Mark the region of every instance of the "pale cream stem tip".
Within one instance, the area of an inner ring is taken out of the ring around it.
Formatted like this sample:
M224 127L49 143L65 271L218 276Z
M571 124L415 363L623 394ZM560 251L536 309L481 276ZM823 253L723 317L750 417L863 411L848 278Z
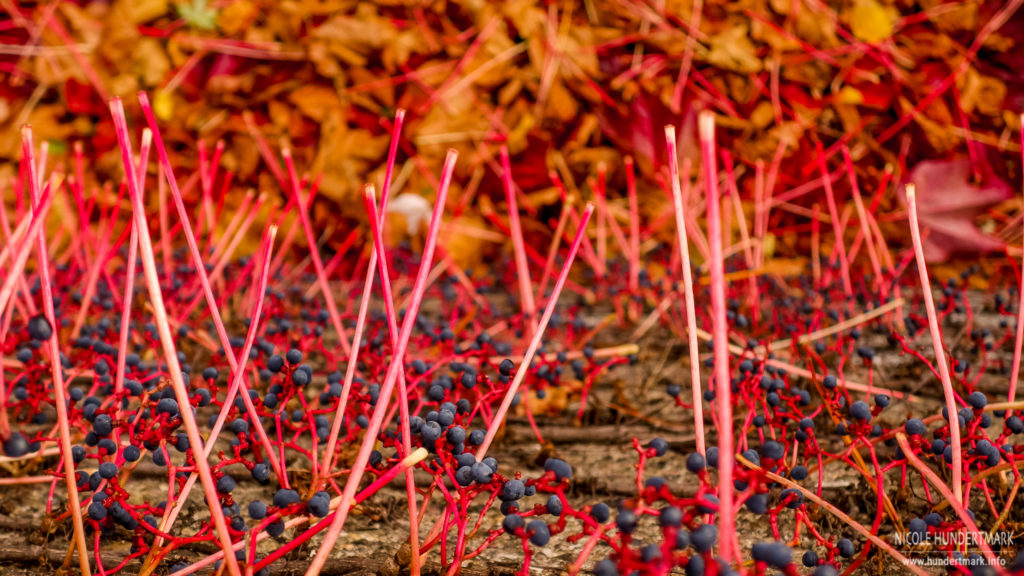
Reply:
M709 111L704 111L700 113L698 123L700 141L714 141L715 133L715 116L713 112Z

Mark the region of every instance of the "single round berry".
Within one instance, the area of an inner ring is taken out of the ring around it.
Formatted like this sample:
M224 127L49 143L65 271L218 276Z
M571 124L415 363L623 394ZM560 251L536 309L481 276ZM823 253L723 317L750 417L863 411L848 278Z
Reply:
M649 449L654 450L655 456L659 457L664 456L667 452L669 448L668 442L663 439L661 437L652 439L649 445Z
M569 479L572 475L572 470L568 463L563 460L553 458L549 458L545 463L544 467L546 471L554 472L555 476L560 480Z
M548 513L557 516L561 516L563 509L563 505L561 499L555 494L551 494L546 503L546 508Z
M774 460L779 460L783 458L785 454L785 448L781 443L770 440L767 440L762 447L761 454L766 458Z
M511 535L515 534L516 530L524 527L525 523L524 519L519 514L509 514L503 519L502 526L505 532Z
M262 501L256 500L249 504L248 511L251 518L255 520L261 520L267 516L267 506Z
M670 527L677 528L681 525L683 518L682 510L674 506L669 506L662 509L659 515L659 525L665 528Z
M40 341L44 341L49 340L53 332L52 327L50 323L44 315L36 315L31 318L28 323L28 332L32 339Z
M801 560L804 566L810 568L817 566L819 561L819 557L817 553L813 550L807 550L802 556Z
M267 367L271 372L276 373L283 369L284 365L284 359L280 356L275 354L269 357L267 363Z
M93 431L99 436L108 436L113 430L113 425L111 417L105 414L98 414L93 421Z
M610 517L610 509L608 505L604 503L597 503L591 509L590 514L597 522L602 523L607 522Z
M307 503L307 509L309 513L316 517L323 518L327 516L329 512L330 497L328 493L323 491L319 491L313 495Z
M905 425L905 429L908 434L913 435L924 435L927 431L926 427L922 420L915 418L907 421Z
M251 472L253 479L260 483L264 483L269 481L271 469L266 463L258 463L253 468Z
M515 501L521 499L525 494L525 485L520 479L510 479L503 486L499 498L503 501Z
M500 374L506 376L510 375L515 366L513 361L506 358L500 364L498 369Z
M790 476L795 480L800 481L804 480L808 476L809 470L803 465L797 465L792 468L790 472Z
M490 482L493 476L493 470L483 462L479 462L474 464L471 468L474 481L481 484Z
M695 452L688 455L686 461L686 469L693 473L698 473L706 467L706 463L705 458L700 454Z
M225 494L233 492L236 486L235 480L229 475L225 475L217 480L216 485L218 492Z
M971 407L977 410L984 409L987 404L987 399L986 395L982 392L978 391L974 391L969 395L967 400Z
M303 387L310 383L310 376L306 371L302 370L296 370L292 373L291 380L296 386Z
M550 531L548 525L542 520L536 519L529 522L526 527L526 531L530 534L530 542L537 546L544 546L550 541Z
M641 549L641 558L644 563L650 565L660 562L662 556L660 547L656 544L650 544Z
M631 534L636 528L638 519L635 513L630 510L626 509L619 512L616 518L616 525L620 532L627 534Z
M20 432L16 431L11 433L11 435L8 439L4 441L3 446L4 454L9 457L16 458L23 456L29 452L29 443L25 436Z
M855 401L850 407L850 416L859 420L866 421L871 419L871 410L867 403L860 401Z
M112 479L116 477L118 473L118 467L115 463L111 462L105 462L99 465L99 473L102 478L108 480Z
M107 514L107 510L102 503L98 502L94 502L88 506L88 514L91 519L97 521L101 521L106 518Z
M718 530L714 525L708 524L703 524L691 533L691 542L695 550L701 553L709 552L714 547L718 537Z

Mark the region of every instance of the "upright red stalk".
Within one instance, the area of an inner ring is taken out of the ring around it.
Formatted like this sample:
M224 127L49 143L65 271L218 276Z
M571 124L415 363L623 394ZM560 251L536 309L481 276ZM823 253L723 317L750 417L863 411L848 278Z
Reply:
M826 195L826 200L835 238L834 242L833 261L837 258L841 266L841 276L845 292L848 297L853 297L852 283L849 271L849 264L845 249L843 229L834 196L831 180L826 163L825 154L819 141L817 145L817 159L822 176L821 176Z
M455 150L450 150L447 157L440 187L438 192L418 273L413 289L412 298L406 312L398 342L379 394L380 400L375 407L359 452L352 467L343 492L340 508L306 574L312 576L319 573L330 554L347 517L349 507L358 488L387 411L387 405L398 379L398 371L405 369L403 360L426 287L426 283L437 242L437 238L457 156Z
M188 391L185 385L165 309L155 263L145 210L135 174L127 125L121 100L115 96L109 103L118 139L132 203L135 224L139 231L139 246L148 288L165 361L188 438L194 452L200 452L203 440L190 404ZM240 576L241 572L237 560L232 552L232 543L208 461L196 454L195 462L206 496L207 504L214 523L221 547L225 551L226 563L231 576ZM153 130L162 161L166 158L166 153L160 141L158 132Z
M301 193L299 181L292 158L290 149L285 148L282 152L290 183L290 193L294 196L295 204L305 235L310 253L327 307L331 321L345 354L350 354L349 343L336 306L333 293L331 292L317 244Z
M522 311L531 329L531 334L537 330L536 308L523 237L520 222L515 187L512 177L509 155L506 146L501 146L500 153L503 173L502 177L504 185L509 218L510 234L512 238L521 298Z
M640 251L640 221L635 178L635 167L632 156L627 156L624 161L626 173L628 202L630 215L629 260L630 267L629 274L629 286L631 293L636 294L639 289ZM635 319L640 313L639 303L631 304L631 316Z
M733 472L734 448L728 347L724 273L715 136L715 121L713 113L706 111L699 116L699 136L704 167L706 198L706 213L709 245L711 258L709 264L713 322L714 374L716 379L715 400L718 418L719 469L719 500L718 520L721 542L719 551L722 559L726 564L732 564L737 547L733 503Z
M1019 379L1019 372L1021 364L1022 348L1024 345L1024 260L1022 260L1022 281L1018 291L1019 295L1018 310L1014 352L1008 396L1008 401L1011 402L1015 401L1016 390ZM1022 146L1022 160L1024 160L1024 130L1022 130L1021 138ZM1024 123L1024 114L1022 114L1021 119ZM1024 228L1024 217L1021 221Z
M0 288L0 311L5 310L14 293L15 285L23 278L22 274L28 258L31 252L32 244L29 240L35 237L42 228L52 200L55 194L51 192L51 187L48 183L42 193L43 198L36 209L32 211L31 223L29 225L27 233L24 237L26 241L21 244L14 255L13 262L6 270L7 274L3 284Z
M703 395L701 387L699 347L697 331L693 283L688 241L684 212L684 204L681 188L675 127L670 125L665 127L665 131L671 183L677 227L677 237L682 263L682 269L689 350L692 397L697 451L702 455L706 453L703 408Z
M145 118L152 133L159 161L172 194L186 240L191 252L195 273L199 277L221 345L225 351L225 356L233 373L238 369L226 330L223 324L219 309L212 291L206 269L196 239L189 222L187 210L185 206L154 114L146 93L138 92L138 98Z
M75 463L71 455L72 448L68 415L68 408L58 335L60 324L56 322L53 301L53 292L49 272L49 261L45 228L39 228L36 236L37 246L38 269L42 294L44 314L52 330L47 344L49 348L52 382L60 435L60 444L69 509L72 519L81 572L85 576L89 576L91 572L77 485L75 479ZM31 205L33 214L40 213L42 206L42 195L35 165L33 140L31 128L27 125L22 128L23 154L29 173L29 187L31 191ZM11 274L20 276L21 272L11 270ZM25 249L31 244L26 236Z
M131 306L134 294L134 290L138 244L138 230L130 220L127 226L131 226L127 259L125 263L125 287L122 301L121 322L120 326L117 365L115 376L115 393L120 393L124 384L130 326ZM152 140L152 131L146 128L143 132L140 148L139 171L139 191L144 190L145 177L149 151Z
M952 492L958 504L963 502L962 479L963 467L960 428L954 392L945 355L941 331L939 326L922 246L922 242L919 228L915 184L906 184L907 207L909 222L922 290L922 294L925 304L936 364L943 388L950 432L950 442L952 450Z
M337 439L339 435L352 384L354 380L361 340L373 286L373 277L376 272L378 253L374 244L371 249L357 321L350 348L351 352L348 359L342 393L334 418L324 457L324 464L320 472L321 476L329 475L334 463ZM381 206L386 207L389 198L393 171L397 155L400 135L406 113L405 109L397 109L395 117L386 165L385 177L382 190ZM414 567L418 571L418 561ZM381 210L382 215L387 210Z
M397 349L399 333L394 298L392 290L383 241L383 216L386 212L386 206L382 205L378 214L373 187L367 187L365 197L373 238L374 252L381 255L376 262L381 280L386 315L393 349ZM415 484L413 470L409 468L405 470L408 505L410 520L411 572L416 576L419 572L419 527L417 509ZM408 392L404 370L398 372L399 406L401 420L400 424L404 454L410 454L412 451ZM397 361L404 362L401 357L397 357Z
M484 440L478 449L476 455L478 461L483 459L489 447L503 422L508 411L524 378L529 372L529 367L540 344L544 332L557 304L558 297L564 286L574 260L586 231L586 226L594 210L593 204L587 203L575 239L569 251L537 329L527 350L522 359L514 377L506 392L502 402L492 419Z

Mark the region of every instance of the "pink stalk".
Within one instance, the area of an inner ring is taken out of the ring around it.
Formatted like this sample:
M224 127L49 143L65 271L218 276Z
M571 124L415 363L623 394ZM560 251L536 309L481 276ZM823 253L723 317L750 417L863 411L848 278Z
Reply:
M826 163L825 156L820 143L817 143L817 159L822 176L822 181L826 194L826 200L835 238L833 261L837 258L841 266L841 274L845 293L849 297L853 298L853 291L846 251L845 250L843 230L840 217L835 200L831 181Z
M352 506L358 505L372 496L384 486L391 482L401 472L414 466L430 455L422 446L405 458L357 494L353 501ZM224 552L219 551L177 572L170 576L186 576L214 563L223 558ZM285 524L285 530L289 529L309 521L309 517L301 516L290 519ZM326 521L333 520L336 511L310 529L315 534L322 530ZM328 508L337 511L340 502L340 498L332 498ZM258 534L255 539L258 544L271 536L264 531ZM243 550L246 541L240 540L234 544L234 550Z
M365 328L365 321L372 292L373 279L377 266L378 252L374 243L371 250L357 321L352 341L341 398L338 405L324 456L324 464L321 470L321 476L328 476L333 467L336 454L336 446L355 374L362 335ZM396 113L388 155L382 193L381 205L386 207L390 191L393 170L402 126L404 122L405 110L400 108ZM371 227L375 234L379 223L371 220ZM418 548L418 535L415 543L411 542L414 548ZM418 563L414 563L414 568L418 569Z
M598 164L598 185L594 187L596 203L597 220L596 233L596 256L597 260L600 264L600 271L599 278L603 278L606 270L607 262L607 222L609 218L608 212L605 185L605 167L603 162Z
M230 264L235 251L247 235L248 230L256 218L266 196L261 194L259 198L246 217L244 222L239 230L235 232L232 239L221 258L217 262L213 269L206 277L209 283L215 282L219 279L227 265ZM203 296L202 294L197 294L189 304L184 309L178 317L182 320L186 319L198 305ZM230 348L225 348L226 352Z
M125 286L122 304L122 312L119 336L119 351L115 376L115 393L121 393L124 384L130 326L131 308L134 291L138 242L138 231L131 220L128 224L131 228L129 243L129 250L125 266ZM139 191L144 190L145 177L149 151L152 140L152 131L146 128L143 132L140 148L139 171Z
M386 166L385 176L381 195L380 206L386 207L390 199L390 192L393 172L399 144L399 138L403 126L406 113L405 109L397 108L393 125ZM386 213L386 210L381 210L382 215Z
M631 156L626 156L625 161L628 200L630 216L629 283L630 291L635 295L639 290L640 250L639 211L638 207L634 160ZM633 318L639 314L639 305L632 305L632 312Z
M509 219L510 234L512 238L521 298L522 311L529 323L532 333L537 331L536 308L523 237L520 222L515 187L512 177L509 155L506 146L502 146L500 151L503 174L502 175L506 196Z
M31 236L26 237L24 233L30 223L30 219L22 218L21 222L13 235L11 234L7 220L7 212L4 202L0 202L0 226L8 243L0 254L0 266L4 265L7 259L18 246L23 246L30 251L32 245ZM24 315L22 307L26 308L28 313L26 317L34 316L38 313L34 301L30 296L32 292L24 276L18 274L17 288L22 296L15 299L15 307ZM25 239L29 241L22 244Z
M676 135L674 126L667 126L665 130L669 167L677 227L677 236L682 263L682 268L689 349L692 396L697 450L703 456L706 452L703 409L703 395L701 387L699 347L697 331L693 283L688 241L680 179Z
M4 266L7 260L11 255L13 246L21 243L25 238L25 234L31 220L27 219L22 219L12 234L7 223L7 215L5 205L0 202L0 222L2 226L7 244L0 250L0 267Z
M7 276L0 288L0 310L5 310L14 292L16 283L23 278L22 274L33 244L27 240L17 249L12 265L6 269ZM39 232L44 222L52 200L55 195L51 193L52 185L48 183L42 193L42 198L37 207L32 213L31 223L28 228L28 232L25 236L26 240L34 238Z
M378 213L372 186L366 188L366 202L373 235L374 253L382 255L377 259L378 271L380 276L388 325L393 349L397 350L399 333L393 295L383 241L383 216L386 212L386 206L382 205L382 210ZM410 521L410 542L412 558L411 568L414 575L419 574L419 539L415 484L412 468L406 470L406 482ZM404 369L398 372L399 403L403 449L406 454L412 453L408 391ZM404 359L397 355L394 360L404 366ZM424 282L424 288L432 283L429 279Z
M543 299L546 290L547 284L551 274L556 256L567 224L570 213L570 205L568 201L563 201L560 216L555 231L552 238L537 294Z
M705 111L699 115L699 136L704 167L706 194L706 212L710 258L709 262L713 319L714 374L716 379L715 392L715 401L718 417L719 467L719 492L720 504L718 513L719 531L721 536L720 555L726 564L732 564L737 547L733 503L733 468L734 450L728 345L727 332L724 268L718 182L718 172L716 159L715 122L713 113Z
M277 228L271 225L265 233L261 248L262 267L257 286L255 303L245 341L238 357L238 369L234 373L217 419L212 428L202 449L202 456L204 460L208 459L213 450L220 432L233 405L236 396L241 395L260 442L266 452L266 456L283 487L288 488L288 480L286 471L275 456L276 452L268 437L250 397L245 382L245 371L251 349L258 333L259 320L261 316L267 284L270 276L269 271L273 243L277 234ZM161 523L161 532L169 532L186 501L190 492L198 476L194 472L189 477L178 495L173 507L165 515ZM162 541L158 536L153 547L161 545Z
M327 305L331 321L345 354L351 354L349 343L336 306L333 294L330 289L311 224L306 210L306 206L302 199L299 181L292 158L290 149L285 148L282 153L287 170L291 187L291 193L295 199L295 205L304 230L308 246L323 296Z
M251 189L246 191L242 201L234 212L233 216L223 234L215 245L210 257L212 261L219 261L227 246L231 238L233 238L235 233L245 216L249 212L249 208L256 196L255 191Z
M1016 331L1014 352L1008 396L1008 401L1012 403L1015 399L1017 386L1019 379L1019 372L1021 364L1022 346L1024 346L1024 260L1022 260L1022 282L1019 292L1019 299ZM1022 131L1021 140L1023 145L1024 143L1024 131ZM1024 145L1022 146L1022 158L1024 158ZM1024 219L1021 219L1022 226L1024 226ZM1024 122L1024 114L1020 117Z
M160 224L162 261L165 277L169 278L172 272L172 266L171 262L172 258L170 230L166 196L167 192L166 180L163 177L163 166L158 164L157 169L159 224Z
M478 461L484 458L489 447L501 426L522 382L529 371L529 367L538 348L545 330L557 304L558 298L565 284L575 258L586 232L586 227L594 211L593 203L587 203L575 239L569 250L564 264L546 306L538 327L528 348L521 361L514 377L506 392L502 402L492 419L484 440L476 453L476 457Z
M351 470L343 492L340 508L307 572L308 576L318 575L331 551L345 522L350 504L361 480L387 411L387 405L398 379L398 372L405 369L403 359L409 342L425 289L436 244L457 155L454 150L449 150L435 204L417 278L395 350L379 395L381 399L376 405L359 452Z
M908 215L912 238L929 325L935 359L943 389L948 416L952 451L952 488L956 503L961 504L963 500L962 481L962 451L959 421L954 392L946 359L928 274L924 257L918 219L915 184L906 184L906 194Z
M138 97L142 110L153 136L159 160L176 206L186 240L191 252L194 267L201 283L221 345L224 349L226 358L233 373L237 371L237 366L228 335L222 321L221 315L211 288L205 266L188 218L188 214L176 179L154 114L146 93L139 92Z
M352 336L351 353L347 360L346 372L339 403L336 409L320 472L320 477L327 477L334 466L337 442L355 375L360 347L373 286L373 282L378 256L375 248L371 247L371 251L366 274L356 325Z
M875 247L868 219L868 215L861 196L852 160L849 150L844 146L842 150L848 176L860 226L860 233L864 238L873 272L875 276L875 284L883 298L887 297L888 289L882 274L879 257Z
M60 363L60 346L58 340L59 325L56 321L53 303L53 294L49 271L48 252L45 228L37 228L37 255L44 314L51 328L51 333L48 343L49 348L51 372L58 422L61 452L68 498L68 504L73 523L74 532L81 572L85 576L89 576L91 571L77 486L74 460L70 457L72 447L63 369ZM39 181L36 172L33 140L31 128L27 125L22 128L23 152L28 168L33 214L44 215ZM9 274L20 276L21 272L12 270ZM25 247L31 246L31 242L25 242Z
M135 224L139 231L139 246L151 301L164 356L183 422L191 445L195 451L200 451L204 443L192 411L188 391L185 385L168 321L158 277L143 203L135 174L127 125L121 100L116 97L111 99L110 106L120 148L133 208ZM225 552L226 562L230 575L237 576L241 574L237 560L231 552L231 537L220 504L220 499L206 458L195 458L197 469L202 482L209 510L214 522L221 547ZM162 162L166 163L166 153L157 131L152 128ZM168 172L169 179L174 177Z

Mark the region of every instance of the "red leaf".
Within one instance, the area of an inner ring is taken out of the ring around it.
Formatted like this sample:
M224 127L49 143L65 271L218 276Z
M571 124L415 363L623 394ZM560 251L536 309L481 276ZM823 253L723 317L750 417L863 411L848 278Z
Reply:
M919 162L910 172L908 180L917 186L919 220L923 233L927 233L923 243L924 256L928 262L946 261L953 256L962 256L999 250L1004 247L1004 242L982 232L975 224L975 218L991 207L1011 197L1013 193L1009 185L994 174L986 164L981 170L983 177L981 183L973 183L973 168L969 159L964 156L948 160L933 160Z

